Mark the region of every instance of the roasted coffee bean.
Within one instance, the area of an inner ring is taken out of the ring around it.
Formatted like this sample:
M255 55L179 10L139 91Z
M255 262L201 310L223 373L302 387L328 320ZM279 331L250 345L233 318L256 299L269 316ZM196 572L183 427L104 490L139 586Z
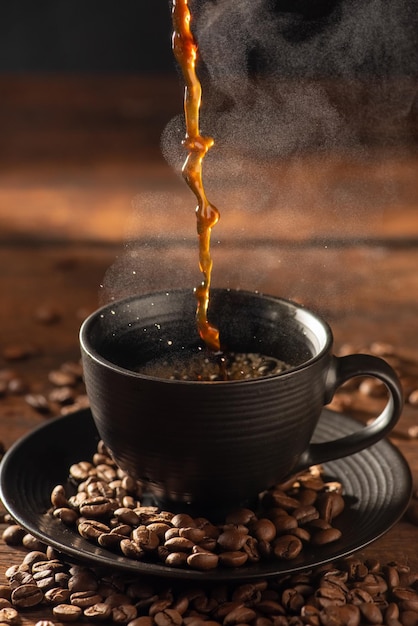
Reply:
M213 569L217 567L219 562L219 556L213 553L209 552L194 552L187 557L187 564L193 569L205 571Z
M87 539L96 539L104 533L109 533L110 529L107 525L99 521L95 520L83 520L78 526L78 531L81 536Z
M112 607L112 612L111 617L113 622L119 624L123 624L130 623L131 621L136 619L138 611L136 607L131 604L121 604L115 607Z
M76 621L80 618L82 614L82 610L80 607L74 606L70 604L61 604L53 607L53 615L58 619L63 622L69 622Z
M16 524L12 524L5 529L2 534L2 538L5 543L10 546L17 546L22 545L22 541L24 536L25 536L26 532L22 527Z
M169 552L163 560L166 565L173 567L181 567L187 564L188 553L184 552Z
M38 394L32 393L25 395L25 400L28 405L40 413L46 414L51 412L51 408L47 398L43 394L37 393Z
M292 535L283 535L275 539L273 548L275 556L280 559L290 560L297 557L303 549L303 545L300 539Z
M48 401L51 403L55 403L61 405L69 405L73 403L76 397L75 392L73 388L68 386L63 386L55 388L49 392L48 397Z
M153 620L151 617L147 616L140 616L129 622L128 626L153 626Z
M237 551L241 549L244 545L247 539L248 535L248 529L244 526L239 526L227 527L219 536L217 540L218 545L225 551Z
M173 536L164 542L164 547L170 551L177 552L183 552L190 553L195 545L196 544L185 537Z
M129 558L136 560L143 560L145 555L144 549L135 542L127 538L120 541L120 547L123 554Z
M312 505L302 505L293 510L292 516L297 520L298 524L306 524L314 520L319 518L320 515L318 510Z
M335 626L337 623L345 626L359 626L361 619L360 609L354 605L330 606L329 604L321 613L320 619L323 626Z
M168 608L164 609L164 610L157 613L153 616L156 626L180 626L183 622L183 618L178 611Z
M92 605L84 609L83 613L86 618L95 621L104 621L110 619L112 615L112 607L107 604L101 602Z
M93 574L87 570L83 569L80 569L71 576L68 581L68 588L72 594L79 591L96 591L98 586L97 580Z
M383 624L383 615L381 609L375 604L371 602L365 602L358 605L361 615L368 624Z
M22 541L22 545L29 550L33 551L46 549L46 547L44 543L29 533L27 533L23 536Z
M140 520L139 516L135 512L135 511L129 508L125 507L120 507L115 510L113 514L117 518L119 523L124 523L133 526L137 526L140 524Z
M335 542L342 537L342 533L339 529L332 527L324 529L318 530L312 534L311 543L316 546L320 546Z
M48 377L50 382L54 385L58 387L73 387L77 384L77 379L72 372L65 371L61 370L54 370L49 373Z
M78 513L72 509L67 507L63 507L57 508L53 511L53 516L61 520L65 525L70 526L75 526L78 519Z
M252 608L241 605L231 610L224 618L223 623L224 626L235 626L238 624L242 624L249 623L256 618L256 612Z
M276 527L273 522L269 519L265 518L261 518L254 521L251 520L250 528L251 532L257 540L261 540L269 542L274 540L276 536Z
M219 560L220 564L226 567L240 567L246 563L248 559L248 554L244 551L235 550L237 551L227 551L219 553Z
M66 603L69 601L70 595L70 590L60 587L52 587L45 592L44 597L45 601L50 604L56 605Z
M175 514L171 519L171 522L172 526L178 528L191 527L195 527L196 525L193 519L190 515L183 513L179 514ZM158 509L154 509L154 513L158 513Z
M137 544L140 549L146 551L154 551L159 546L160 542L158 535L154 532L144 525L140 525L132 531L132 541ZM181 538L177 538L178 540Z
M190 541L194 544L198 544L205 539L206 535L204 529L186 527L179 529L179 536L185 538ZM147 527L150 528L150 526Z
M5 607L0 609L0 624L9 624L11 625L19 623L20 619L19 613L15 608L11 607Z
M66 494L65 487L62 485L56 485L53 489L51 493L51 503L53 507L57 508L64 507L68 507L68 500Z
M90 590L88 591L80 591L72 593L69 597L71 605L78 606L83 609L91 606L95 604L103 602L103 597L95 591Z
M250 509L244 508L240 508L242 509L237 509L228 513L225 519L226 524L241 525L247 525L251 523L251 522L257 518L255 512Z
M277 534L281 534L285 533L290 530L298 527L298 523L295 517L286 513L287 514L281 514L273 518L273 522L275 526Z
M330 522L336 517L342 513L344 509L345 505L344 498L338 493L334 491L319 494L316 503L316 507L321 517L327 521Z
M79 509L81 515L89 519L92 518L94 519L103 518L110 515L114 510L114 504L109 498L99 497L94 497L84 501L81 505Z
M26 608L35 606L39 604L43 601L44 595L41 589L34 583L32 584L23 584L13 589L11 596L11 601L13 605L19 608Z

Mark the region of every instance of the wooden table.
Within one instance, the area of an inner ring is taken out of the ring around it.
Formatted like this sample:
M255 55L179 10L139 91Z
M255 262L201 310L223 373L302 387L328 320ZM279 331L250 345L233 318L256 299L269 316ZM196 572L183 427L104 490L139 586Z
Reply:
M79 360L78 331L82 319L102 302L129 292L195 284L198 279L193 197L161 156L158 139L167 122L181 111L181 88L176 77L20 77L0 78L0 324L0 369L12 368L24 387L0 396L0 438L6 447L49 418L25 402L25 393L47 393L52 386L48 376L64 362ZM365 159L333 154L320 157L311 154L267 164L245 163L255 171L253 186L246 175L228 188L226 175L233 176L233 160L223 169L219 189L211 180L211 189L223 216L214 235L214 284L255 289L298 300L325 316L333 327L337 349L348 343L358 350L378 341L418 353L418 216L417 146L411 141L390 147L375 144ZM406 562L418 571L418 528L404 519L359 555ZM415 485L418 481L418 440L404 436L410 426L418 425L418 409L407 405L392 439L409 461ZM22 552L0 543L0 571L22 560ZM30 610L24 617L24 624L35 624L40 614ZM256 180L261 174L268 178L261 188Z

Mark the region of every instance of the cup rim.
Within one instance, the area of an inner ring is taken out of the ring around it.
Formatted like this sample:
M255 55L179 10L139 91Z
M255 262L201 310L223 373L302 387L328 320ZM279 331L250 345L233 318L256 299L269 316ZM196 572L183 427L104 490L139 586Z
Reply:
M81 324L79 332L79 341L82 353L104 368L121 373L130 378L151 381L160 383L199 386L221 386L258 384L289 376L312 365L323 357L331 348L333 341L333 335L330 325L319 315L303 305L289 299L257 291L215 287L211 291L216 293L229 292L234 292L244 295L277 301L293 308L295 312L295 317L302 325L308 326L304 319L308 318L315 323L316 327L323 335L320 347L315 355L303 362L277 374L241 380L216 381L171 379L144 374L119 365L101 355L91 342L88 333L89 329L99 317L113 308L140 299L175 294L185 294L189 293L194 297L193 291L186 289L175 289L129 295L109 302L99 307L87 316ZM320 333L314 331L316 338Z

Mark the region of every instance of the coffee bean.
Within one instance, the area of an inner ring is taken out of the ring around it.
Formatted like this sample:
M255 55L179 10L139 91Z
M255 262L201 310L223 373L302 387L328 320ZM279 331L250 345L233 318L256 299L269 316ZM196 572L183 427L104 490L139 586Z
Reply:
M251 532L257 540L261 540L269 542L275 538L276 534L276 527L272 521L266 518L261 518L254 521L250 519L250 528Z
M131 604L122 604L112 608L112 612L111 616L114 623L125 624L130 623L137 618L137 608Z
M136 560L143 560L145 555L145 551L135 542L129 539L123 539L120 543L120 547L123 554L129 558Z
M290 560L297 557L303 549L303 545L300 539L292 535L282 535L274 540L274 546L273 548L275 556L280 559Z
M252 608L241 605L228 612L223 621L223 626L234 626L238 624L242 624L249 623L256 617L256 612Z
M51 412L51 408L47 399L43 394L38 393L36 394L32 393L25 395L25 400L27 404L40 413L46 414Z
M251 523L251 522L257 518L255 512L250 509L244 508L240 508L242 509L237 509L228 513L225 518L226 524L243 525L247 525Z
M140 523L140 519L138 515L132 509L125 507L121 507L114 510L114 515L120 523L125 523L131 526L138 526Z
M13 589L11 596L11 601L14 606L21 608L26 608L35 606L39 604L43 601L44 595L41 589L34 583L27 584L23 584Z
M60 508L56 508L53 512L53 516L61 520L64 524L68 526L75 526L78 519L78 515L77 512L70 508L66 507L62 507Z
M196 552L191 554L187 558L187 564L193 569L205 571L213 569L217 567L219 562L219 556L213 553L209 552Z
M14 524L9 526L4 530L2 534L2 538L5 543L10 546L17 546L22 545L22 541L24 536L25 536L26 532L22 527L16 524Z
M69 622L76 621L82 616L82 611L80 607L77 607L70 604L61 604L53 607L53 615L58 619L63 622Z
M237 551L227 551L219 553L219 560L220 564L226 567L241 567L247 562L248 558L248 554L244 551L235 550Z
M59 370L54 370L49 373L48 378L50 382L54 385L58 387L72 387L76 386L77 380L76 376L72 373L67 371Z
M156 626L180 626L183 622L183 618L178 611L168 608L167 608L162 611L158 612L153 616Z
M78 531L81 536L87 539L96 539L104 533L109 533L110 529L107 525L97 520L83 520L78 526Z
M330 522L344 511L345 503L343 496L338 493L334 491L319 494L316 504L316 506L321 517L327 521Z
M335 626L337 623L345 626L359 626L361 619L361 614L359 608L354 605L345 605L341 606L327 606L321 613L320 619L323 626Z
M56 403L60 405L71 405L75 400L75 393L73 388L68 386L62 386L54 389L49 392L48 397L48 401L51 403Z
M60 587L52 587L45 592L44 597L45 601L49 604L56 605L60 604L64 604L68 602L70 598L70 590Z
M22 545L28 549L28 550L35 551L40 551L45 549L46 547L44 543L29 533L25 533L25 534L22 539Z
M164 543L164 547L170 551L177 552L183 552L190 553L195 545L196 544L185 537L176 536L168 538Z
M144 525L140 525L132 531L132 539L138 546L141 550L148 551L154 551L158 547L160 543L158 535L154 532ZM176 538L178 541L182 538ZM189 541L186 538L185 541Z
M168 552L163 560L166 565L172 567L182 567L187 564L188 553L184 552Z
M151 617L147 616L143 616L135 618L128 623L128 626L153 626L153 620Z
M79 591L96 591L98 586L97 580L93 574L88 570L83 568L78 570L75 570L74 574L69 578L68 583L68 588L72 594Z
M231 527L227 527L219 536L217 540L218 545L225 551L237 551L241 549L245 543L248 535L248 529L244 526L235 526Z
M0 623L5 624L9 624L11 625L19 623L20 619L19 613L15 608L11 607L5 607L0 609Z
M311 543L316 546L320 546L329 544L339 540L341 538L342 534L340 530L336 528L331 527L319 530L318 530L312 535L311 539Z
M197 544L204 540L206 536L204 529L196 528L184 527L179 529L179 536L185 538L194 544ZM150 525L147 526L150 528Z
M95 621L103 621L111 618L112 614L112 607L107 604L101 602L92 605L84 609L83 613L86 618Z

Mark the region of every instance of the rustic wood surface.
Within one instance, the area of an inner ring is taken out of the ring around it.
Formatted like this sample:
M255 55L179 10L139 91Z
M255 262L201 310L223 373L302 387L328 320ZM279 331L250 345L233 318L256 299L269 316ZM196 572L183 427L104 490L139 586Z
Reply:
M25 388L0 395L0 439L6 447L49 417L27 404L24 393L46 393L52 388L48 376L64 362L79 360L78 329L83 318L108 298L134 292L180 285L193 287L198 277L194 222L194 203L182 182L162 158L158 140L168 120L181 111L181 89L176 77L4 77L0 79L0 370L13 369ZM408 349L418 362L418 190L416 145L392 150L377 146L365 164L331 155L318 161L310 154L291 164L279 163L268 173L275 199L254 214L241 204L246 192L254 203L254 190L227 189L223 180L218 202L222 217L214 245L214 284L253 289L297 299L320 313L332 324L337 351L347 343L355 349L367 348L374 342L388 342L397 349ZM418 527L404 518L383 536L361 552L360 556L405 562L418 571ZM407 458L418 487L418 439L408 437L408 428L418 425L418 408L407 405L391 439ZM22 551L0 543L0 578L8 566L22 561ZM24 613L23 623L29 625L41 618L38 609ZM346 195L351 196L339 212L334 209ZM296 185L299 193L291 195L292 186Z

